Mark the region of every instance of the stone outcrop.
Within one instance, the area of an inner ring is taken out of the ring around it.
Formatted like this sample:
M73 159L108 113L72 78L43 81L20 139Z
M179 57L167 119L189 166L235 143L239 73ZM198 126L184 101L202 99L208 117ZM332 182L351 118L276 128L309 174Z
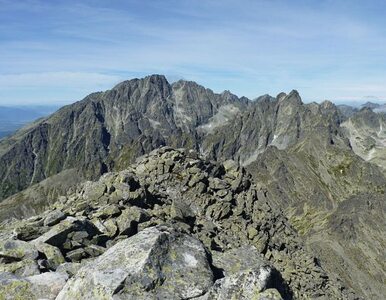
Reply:
M309 298L332 299L357 299L333 273L328 273L320 264L318 258L305 247L301 239L280 210L271 204L263 191L255 186L244 169L229 160L223 164L211 162L188 150L175 150L165 147L142 157L128 169L118 172L105 174L96 182L87 182L74 193L56 203L47 211L40 215L19 221L11 221L4 225L0 235L4 243L1 267L9 269L1 282L3 291L8 291L10 285L17 284L22 286L21 291L34 300L44 293L48 299L73 299L152 299L158 297L170 299L222 299L226 298L249 299L300 299ZM48 276L47 282L57 276L61 278L50 290L41 284L43 276ZM20 273L9 266L21 262L31 262L35 265L26 264L23 268L33 274ZM37 237L36 231L43 232ZM60 289L64 280L66 284Z

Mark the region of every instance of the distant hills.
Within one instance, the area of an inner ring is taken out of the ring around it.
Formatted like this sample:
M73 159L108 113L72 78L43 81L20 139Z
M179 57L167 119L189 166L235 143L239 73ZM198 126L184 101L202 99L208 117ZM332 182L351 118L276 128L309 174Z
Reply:
M32 106L0 106L0 138L4 137L13 133L24 125L37 119L48 115L53 112L59 108L59 106L41 106L36 105Z

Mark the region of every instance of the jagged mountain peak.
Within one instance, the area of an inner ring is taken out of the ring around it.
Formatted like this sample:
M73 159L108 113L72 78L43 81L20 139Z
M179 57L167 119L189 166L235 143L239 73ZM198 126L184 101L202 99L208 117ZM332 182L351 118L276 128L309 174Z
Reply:
M254 102L266 102L268 103L276 100L275 98L268 94L265 94L260 96L256 98L255 98Z
M285 92L280 92L276 97L277 100L280 101L284 99L287 95Z
M135 93L135 90L140 90L140 93L146 93L149 91L158 92L160 96L164 97L168 97L171 91L171 86L168 81L164 75L160 75L154 74L156 75L150 75L140 79L136 78L134 79L124 81L118 84L111 90L106 92L118 94L120 96L126 96L130 98L131 94Z
M334 108L336 107L334 103L329 100L325 100L320 103L320 104L322 107L327 109Z
M172 87L176 89L180 89L183 88L188 89L192 89L207 90L213 92L211 89L207 88L206 88L202 85L198 84L197 82L188 80L181 79L177 81L173 83L172 82Z
M139 82L142 83L147 84L152 83L150 84L161 85L165 85L163 84L169 85L169 83L167 79L164 75L156 74L151 74L153 75L149 75L142 78L135 78L123 81L117 84L113 89L115 89L120 86L125 85L132 85Z
M299 93L297 90L293 90L285 97L283 99L282 97L280 102L296 104L297 105L303 105L303 102Z

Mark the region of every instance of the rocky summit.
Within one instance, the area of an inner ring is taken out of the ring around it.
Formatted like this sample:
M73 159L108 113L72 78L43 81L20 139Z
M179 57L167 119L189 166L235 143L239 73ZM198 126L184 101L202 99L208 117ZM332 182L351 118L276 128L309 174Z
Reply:
M315 254L307 249L299 235L279 208L270 203L264 192L253 183L250 175L233 161L218 163L204 159L194 151L164 147L138 159L136 163L124 170L105 174L98 181L85 183L74 193L62 198L41 214L24 220L10 220L3 223L0 235L0 294L3 299L253 299L358 299L352 290L344 286L340 278L326 270Z
M228 91L218 93L190 81L169 82L162 75L152 75L144 78L125 81L104 92L97 92L23 128L13 135L0 140L0 256L1 260L0 299L155 299L384 299L386 295L386 195L386 120L384 114L368 106L358 109L347 106L335 106L331 101L304 104L297 90L275 96L264 95L253 100L236 96Z

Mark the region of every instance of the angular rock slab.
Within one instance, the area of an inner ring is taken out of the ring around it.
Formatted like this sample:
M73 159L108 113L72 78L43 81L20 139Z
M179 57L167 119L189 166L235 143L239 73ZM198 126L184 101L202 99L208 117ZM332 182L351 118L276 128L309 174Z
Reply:
M224 278L217 280L210 291L202 297L196 298L199 300L219 300L228 299L249 300L253 299L260 300L266 300L270 299L275 300L281 300L283 299L278 291L273 289L267 289L267 283L270 279L272 268L266 266L259 269L240 272Z
M254 246L245 245L241 247L232 249L224 252L212 251L212 265L218 274L225 277L217 280L212 289L203 299L234 299L261 299L288 299L292 299L292 294L281 275L257 250Z
M19 261L23 259L36 259L38 256L38 252L36 248L32 245L26 242L17 240L6 240L0 242L0 262L8 262Z
M65 284L68 278L66 274L51 272L41 274L32 276L25 278L17 276L11 273L0 273L0 299L3 300L25 299L32 300L54 300L59 292Z
M212 263L215 268L222 272L225 277L238 272L254 269L258 269L262 267L269 266L270 264L257 250L254 246L246 245L241 247L228 250L229 251L222 252L212 251Z
M92 262L82 267L74 277L70 279L58 296L56 300L75 299L183 299L197 297L206 293L213 284L213 275L208 260L206 252L200 241L188 235L176 232L171 228L163 226L158 226L145 229L137 234L116 244Z
M47 272L37 275L31 276L26 278L31 284L30 290L34 294L37 299L55 299L58 294L64 286L68 278L67 274L55 272Z

